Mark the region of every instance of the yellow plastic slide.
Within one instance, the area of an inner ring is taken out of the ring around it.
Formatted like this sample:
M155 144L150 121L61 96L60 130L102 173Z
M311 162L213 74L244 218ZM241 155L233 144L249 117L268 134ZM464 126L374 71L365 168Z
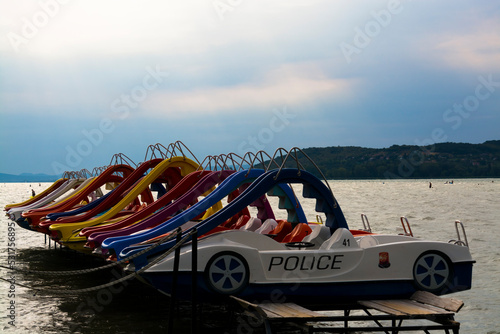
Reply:
M53 191L60 186L68 179L59 179L56 181L46 189L40 193L33 197L25 201L19 203L9 204L5 205L5 210L7 210L14 207L23 206L33 203L42 198Z
M194 171L199 168L197 163L185 157L175 157L165 160L160 163L143 178L122 200L102 215L96 218L82 222L54 224L50 226L50 231L57 231L59 235L59 243L72 242L69 240L76 231L86 227L95 226L113 218L118 213L122 210L147 188L169 167L179 167L181 170L181 175L184 176Z

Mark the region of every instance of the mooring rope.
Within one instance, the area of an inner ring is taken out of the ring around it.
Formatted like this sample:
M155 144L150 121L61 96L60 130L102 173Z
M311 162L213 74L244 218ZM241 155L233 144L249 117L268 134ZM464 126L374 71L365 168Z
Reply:
M0 265L0 268L7 269L24 273L29 274L38 274L52 276L69 276L94 272L110 268L121 264L131 260L144 254L152 250L157 247L161 244L173 238L177 233L172 233L160 239L160 240L149 247L139 252L128 257L112 263L99 267L86 269L66 271L41 271L11 267Z
M169 255L178 248L183 245L186 240L198 231L195 229L191 231L173 247L164 253L159 256L151 262L142 268L128 275L114 281L94 287L81 289L71 290L58 290L58 294L68 295L77 294L95 291L107 288L112 286L139 276L141 273L150 268L162 260ZM0 279L11 283L17 285L31 289L35 291L35 295L39 292L55 291L52 288L40 288L28 286L23 284L2 278ZM176 235L181 232L173 234ZM141 252L142 255L145 252Z

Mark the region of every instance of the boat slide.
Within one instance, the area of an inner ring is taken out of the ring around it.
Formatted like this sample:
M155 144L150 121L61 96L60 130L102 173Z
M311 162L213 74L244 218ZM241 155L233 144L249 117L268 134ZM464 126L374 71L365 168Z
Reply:
M167 192L158 198L158 200L152 203L142 210L125 219L113 224L110 224L83 228L79 233L80 236L87 237L90 249L100 246L101 243L105 238L113 236L127 235L136 232L135 230L138 228L142 229L150 227L145 225L146 218L158 214L159 210L176 200L184 194L196 184L200 179L202 177L210 173L210 171L203 170L201 171L194 171L183 178L173 187ZM135 224L144 224L143 227L136 227Z
M214 184L221 182L230 174L235 172L226 170L222 172L208 172L212 175L206 175L204 179L199 181L199 183L190 190L185 192L182 197L178 199L173 203L144 220L127 228L113 230L108 232L100 233L92 233L88 239L93 248L100 245L103 240L112 237L123 236L123 238L114 238L109 240L120 240L127 239L126 244L131 243L128 239L131 234L138 235L137 233L143 230L146 230L159 225L170 224L167 220L177 212L181 210L186 209L188 205L196 200L200 193L204 192L207 188ZM265 198L258 198L260 199L251 204L258 209L257 217L263 220L270 218L274 219L274 215L272 209ZM242 215L251 216L246 208L231 218L235 221ZM239 195L238 188L227 196L229 202ZM163 226L153 232L154 238L158 238L158 233L161 233L164 229L169 230L171 225L167 229ZM197 211L201 211L213 203L208 201L203 203L204 207L197 207ZM211 214L205 214L202 219L207 218ZM152 239L147 239L151 235L147 235L145 242ZM248 178L244 181L250 182L252 178ZM244 184L240 187L242 188L247 184Z
M292 169L283 169L281 170L273 170L263 174L248 187L243 193L217 213L189 229L183 232L183 237L189 234L193 228L197 229L199 235L206 234L230 217L276 186L294 183L300 183L304 184L303 193L304 198L316 198L316 211L325 213L326 217L325 225L332 231L338 228L348 228L344 215L340 208L337 204L330 190L322 182L309 172ZM153 253L148 253L133 259L135 268L138 269L147 264L147 257L166 251L175 245L176 241L172 240L154 248ZM129 257L146 248L146 246L129 246L120 252L118 259ZM295 210L285 207L289 214L288 220L294 219L289 215ZM307 220L300 222L307 223Z
M221 184L216 190L225 182L223 181L235 172L232 170L225 170L223 171L211 172L209 171L190 189L184 193L172 203L162 209L151 216L135 225L123 230L118 230L113 233L124 237L112 237L107 240L123 243L128 246L132 241L127 240L130 238L137 242L143 241L153 238L171 229L166 229L157 225L166 222L171 217L181 210L185 210L190 205L196 202L199 196L205 195L209 196L206 191L212 189L220 182ZM218 204L227 194L212 201L207 201L206 198L197 203L192 206L190 210L193 214L190 219L194 219L216 205L218 210L223 206ZM202 208L199 204L201 201L205 204ZM195 212L193 207L197 207ZM137 233L143 231L144 229L144 233Z
M4 210L5 211L7 211L15 207L26 206L27 206L39 200L48 195L62 185L67 179L63 178L57 180L51 185L46 189L35 196L30 198L27 200L23 202L5 205Z
M83 179L69 179L62 185L53 192L52 193L29 205L13 208L7 212L13 221L18 221L19 219L24 220L21 215L23 211L27 210L41 207L47 205L62 196L66 193L76 188L80 185L86 180Z
M113 206L107 211L98 217L83 221L78 216L71 219L71 223L67 220L59 220L49 228L52 232L52 236L55 235L59 242L65 243L74 234L74 230L81 229L85 227L94 226L102 223L112 218L133 201L137 197L147 191L150 196L149 186L154 182L170 167L180 167L182 176L184 176L195 170L199 167L197 163L185 157L173 157L173 158L156 163L154 168L138 182L136 186L123 197L117 204ZM145 162L138 167L131 176L122 182L119 187L126 188L147 170L148 170L153 163ZM147 202L151 203L154 200L150 197ZM132 180L132 175L137 177ZM140 175L134 175L136 173Z
M50 213L46 215L46 222L42 224L47 232L49 226L57 221L62 222L63 217L68 217L77 216L81 219L85 219L85 217L92 217L100 214L99 210L104 211L118 201L124 195L119 192L123 189L118 186L122 184L123 180L129 178L133 174L134 170L133 168L127 165L123 165L125 169L127 166L130 170L126 172L122 171L121 165L117 170L112 165L109 169L109 173L104 174L104 180L102 180L108 189L112 189L107 194L83 206L70 211ZM121 172L124 176L122 177L111 173ZM107 199L111 197L114 198ZM124 193L126 193L125 189Z
M53 216L57 213L66 212L75 208L78 206L82 207L81 202L86 200L89 204L94 201L88 200L88 197L94 192L103 193L100 189L101 187L110 182L121 182L123 178L129 175L133 170L133 168L127 165L115 165L109 167L97 177L88 179L90 182L86 185L82 184L74 195L65 201L62 201L56 205L42 207L37 209L34 209L23 212L22 216L28 220L32 226L36 227L41 218L51 214ZM123 176L114 174L120 172Z
M47 216L49 220L42 221L36 229L38 231L45 233L50 233L49 227L58 222L56 218L68 216L75 216L80 215L80 217L87 212L99 206L104 210L101 214L107 211L106 204L102 204L109 197L120 191L119 187L117 187L108 193L100 198L84 206L72 211L60 213L48 214ZM128 209L123 210L116 214L114 218L105 222L105 224L111 224L123 219L128 215L132 214L139 210L141 212L144 204L153 201L148 195L147 202L141 204L137 198L134 198L133 207ZM168 184L172 185L179 181L182 177L178 168L168 168L162 175L162 181L164 181ZM141 180L139 179L128 189L119 194L115 202L117 202L132 189ZM76 250L84 250L79 246L84 246L72 244L72 246L77 246ZM159 184L156 184L155 190L159 190ZM99 216L100 214L96 212L95 216ZM72 236L76 236L79 233L76 233ZM130 207L132 203L127 206ZM114 203L110 203L109 206Z
M157 166L163 159L153 159L142 164L134 170L119 184L114 188L112 194L106 198L106 200L101 203L96 207L82 214L71 216L58 217L54 222L59 224L80 222L89 220L107 210L121 201L121 196L135 184L149 169Z
M99 225L87 227L76 231L65 241L65 245L74 249L86 252L90 252L94 247L85 246L88 240L87 235L92 233L97 234L97 230L102 234L111 233L114 231L127 231L136 228L133 226L144 222L146 218L168 204L173 200L183 195L198 179L199 175L203 175L205 173L211 173L208 171L196 171L189 174L183 178L167 193L138 211L131 213L122 210L113 218ZM118 215L126 213L126 216L118 217ZM168 168L171 170L178 170L176 169ZM176 212L176 209L172 214Z
M101 248L113 249L118 259L128 257L148 247L148 245L131 245L156 237L160 234L166 233L174 230L192 219L201 211L215 201L219 201L232 191L240 186L244 182L252 182L248 188L235 198L219 211L211 216L195 225L201 235L208 233L256 201L262 196L266 194L266 191L262 192L256 196L255 192L251 192L258 180L262 178L264 171L256 169L239 171L228 177L216 190L192 207L169 220L168 222L146 232L131 236L123 240L119 240L115 241L114 238L107 239L102 243ZM288 185L272 183L267 190L270 190L276 186L282 187L283 192L276 192L276 194L285 195L280 197L280 208L285 208L288 212L288 221L298 223L307 223L307 220L300 204L294 200L294 195ZM166 244L155 248L155 253L170 248L172 244ZM261 212L260 219L275 218L273 217L266 217ZM287 196L288 200L281 200L281 197L286 198ZM248 196L250 192L252 197Z
M186 176L173 188L164 196L165 201L169 200L168 204L148 217L141 221L127 227L106 231L99 233L91 232L101 227L91 228L87 228L81 231L80 234L86 234L91 233L92 238L89 238L89 245L95 246L96 241L98 245L107 238L112 237L120 240L138 232L149 229L154 228L158 225L163 223L180 211L185 209L197 202L199 196L206 196L211 191L215 189L214 187L235 171L230 170L217 172L205 171L196 171ZM213 202L202 210L197 212L195 218L200 216L204 219L222 208L221 200ZM111 225L106 225L101 228L106 229ZM81 235L79 240L86 240ZM121 226L123 222L116 223ZM115 238L118 236L123 236L123 238ZM171 202L172 198L176 200ZM78 240L75 236L74 240Z

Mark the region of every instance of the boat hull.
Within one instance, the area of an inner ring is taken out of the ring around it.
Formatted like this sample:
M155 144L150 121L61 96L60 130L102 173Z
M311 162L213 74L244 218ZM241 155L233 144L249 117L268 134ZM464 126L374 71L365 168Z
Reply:
M243 298L249 298L254 301L291 302L314 305L352 302L364 300L408 298L419 289L412 280L388 280L369 281L317 283L300 282L264 284L260 283L250 283L245 288L234 295ZM470 289L472 284L472 270L473 262L453 264L454 279L450 281L447 288L436 294L442 295ZM143 280L164 294L172 295L174 273L145 272L140 275ZM224 296L212 290L207 282L207 274L202 272L196 272L196 299L207 302L215 302ZM192 298L192 272L181 272L177 273L176 298L188 300Z

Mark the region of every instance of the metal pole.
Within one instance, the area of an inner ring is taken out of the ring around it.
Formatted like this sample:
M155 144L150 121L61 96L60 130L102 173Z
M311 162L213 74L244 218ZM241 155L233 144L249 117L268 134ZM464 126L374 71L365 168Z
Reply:
M197 236L198 234L195 228L195 232L192 236L192 262L191 266L192 270L192 285L191 289L192 305L192 318L191 325L192 323L191 330L192 334L197 334L197 260Z
M174 264L172 282L172 288L170 304L168 323L168 333L170 334L174 333L173 330L173 323L174 313L175 301L177 293L177 289L178 273L179 267L180 247L176 247L174 254ZM178 246L182 235L182 231L179 227L176 232L177 233L176 240L176 246Z

